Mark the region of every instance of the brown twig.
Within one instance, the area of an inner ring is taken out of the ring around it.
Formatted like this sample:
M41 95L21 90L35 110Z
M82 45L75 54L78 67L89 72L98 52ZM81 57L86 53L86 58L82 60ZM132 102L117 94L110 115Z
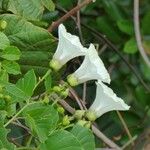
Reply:
M84 0L83 2L79 4L75 7L72 9L67 13L55 22L54 22L49 26L48 31L51 32L56 28L63 22L68 19L68 18L76 13L83 7L87 5L93 1L91 0Z
M85 109L84 108L82 103L78 97L75 91L70 87L69 90L72 95L75 99L81 110Z
M140 23L139 18L139 0L134 0L134 25L135 35L137 43L138 48L140 53L143 58L143 59L149 68L150 68L150 61L147 55L146 54L146 53L142 44L142 40L140 32L140 25L139 21Z

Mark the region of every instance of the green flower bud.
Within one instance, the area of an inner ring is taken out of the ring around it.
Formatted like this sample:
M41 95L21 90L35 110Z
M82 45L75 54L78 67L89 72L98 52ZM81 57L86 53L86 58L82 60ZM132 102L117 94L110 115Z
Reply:
M70 124L70 120L67 114L65 117L64 115L62 122L63 126L66 126Z
M90 129L91 125L91 122L89 121L83 126L86 128Z
M77 86L78 84L77 78L72 74L68 76L67 79L68 83L72 86Z
M43 100L44 103L47 104L49 103L49 97L46 95Z
M60 114L64 114L65 111L63 107L59 106L58 105L57 110Z
M1 20L0 23L0 29L3 30L7 27L7 22L3 20Z
M81 120L83 117L85 113L85 110L76 110L74 116L76 119Z
M61 92L62 88L59 86L54 86L53 89L54 92L59 93Z
M6 102L10 102L11 100L11 96L7 95L5 95L4 98Z
M86 114L86 116L89 121L93 121L92 122L96 120L96 116L94 112L90 111L87 111Z
M61 68L61 64L56 60L52 59L49 64L51 68L55 71L57 71Z
M60 95L62 98L66 98L67 97L69 93L69 89L65 89L67 90L61 92Z
M76 123L79 125L83 127L84 127L87 122L88 121L82 120L80 120Z

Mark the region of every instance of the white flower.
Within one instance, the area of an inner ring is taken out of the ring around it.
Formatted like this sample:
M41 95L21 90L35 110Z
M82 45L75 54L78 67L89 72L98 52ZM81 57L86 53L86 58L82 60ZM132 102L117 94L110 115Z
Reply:
M87 49L83 47L81 43L80 42L79 37L78 37L67 32L65 27L62 23L60 26L59 24L58 32L59 36L59 40L57 48L52 60L50 63L50 65L53 69L58 70L66 63L70 60L78 56L86 55L85 54L85 53Z
M93 44L91 44L89 48L88 50L87 48L87 54L86 52L85 58L83 62L79 68L72 74L68 76L68 82L71 83L72 81L73 80L75 84L69 84L73 86L74 86L78 84L83 83L89 80L100 80L107 83L110 83L110 78L109 74L106 69L102 61L98 55L98 54Z
M113 90L108 87L100 81L99 81L96 83L97 85L96 97L93 103L89 109L89 112L94 112L94 113L96 116L96 118L100 117L102 115L107 112L114 110L123 110L121 111L129 110L130 106L129 106L126 104L125 103L121 98L117 97L115 93L114 94Z

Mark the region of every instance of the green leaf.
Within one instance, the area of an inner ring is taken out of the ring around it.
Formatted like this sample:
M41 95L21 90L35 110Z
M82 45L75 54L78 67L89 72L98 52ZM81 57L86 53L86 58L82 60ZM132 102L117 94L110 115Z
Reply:
M55 5L52 0L41 0L43 4L48 10L53 11L55 10Z
M0 81L4 82L2 83L7 83L8 81L8 74L5 70L1 70L0 75Z
M143 37L143 41L142 42L145 52L149 55L150 55L150 34L149 36Z
M34 71L35 70L31 70L27 72L24 76L24 78L19 79L16 84L16 86L22 90L26 95L31 96L33 95L33 93L36 83L37 83L36 78Z
M27 101L30 97L25 94L27 93L25 93L15 85L13 84L7 84L5 87L6 91L12 98L12 103L15 102L20 102Z
M15 150L15 146L9 142L8 143L7 136L8 132L4 127L0 127L0 149L3 150L4 148L10 150Z
M12 117L15 113L16 115L16 103L12 103L14 104L10 104L6 106L7 116L10 117Z
M23 51L21 57L19 61L19 64L28 65L34 66L38 66L42 67L43 66L49 68L49 62L53 55L52 53L43 51L33 51L35 52L31 51Z
M4 49L8 46L10 45L9 39L7 37L4 33L0 32L0 49Z
M142 74L144 78L145 79L149 81L150 81L150 69L145 63L145 61L144 63L142 59L140 62L140 68L142 72Z
M132 22L128 20L119 20L117 23L118 28L123 32L129 35L133 35L134 34L134 30Z
M148 11L145 15L142 21L142 30L144 34L149 35L150 33L149 26L150 28L150 11Z
M93 150L95 149L95 145L93 133L88 129L77 125L72 128L71 132L70 132L63 130L57 131L51 134L45 142L46 143L41 144L40 149L45 150L50 150L48 149L55 150Z
M67 131L63 130L59 130L50 135L46 141L44 142L46 143L41 144L40 147L41 150L84 150L77 138L71 133Z
M52 79L51 75L50 75L46 77L45 80L44 84L45 84L46 91L51 89L52 83Z
M150 97L150 93L147 93L143 87L141 86L137 86L135 90L135 93L137 98L136 99L140 105L144 106L144 107L149 105L150 103L149 99Z
M71 132L78 140L82 146L84 150L94 150L95 148L95 144L94 137L90 129L88 129L78 125L75 125L71 131Z
M19 64L13 61L9 61L5 60L2 62L2 67L10 74L16 75L22 73L20 72L20 68Z
M123 49L125 53L131 54L135 54L138 50L136 40L133 38L131 39L125 43L124 49Z
M30 128L34 134L36 134L39 138L40 141L43 142L47 139L48 135L55 129L58 122L59 118L57 111L51 106L42 104L41 103L39 104L35 104L31 105L24 110L23 115L25 118L26 123Z
M0 98L0 110L4 110L6 105L6 104L5 100Z
M4 123L4 121L7 115L7 112L2 110L1 112L0 110L0 127L2 127Z
M7 5L8 7L9 0L0 0L0 10L7 10Z
M56 45L55 38L46 30L42 28L36 26L29 22L24 19L21 19L20 17L10 14L5 14L0 16L0 19L4 19L8 23L7 27L4 32L8 37L11 42L11 44L17 47L22 51L38 51L38 50L42 51L46 51L53 52Z
M12 61L19 60L21 53L19 49L17 47L13 46L10 46L8 47L2 51L1 57L8 60Z
M121 40L120 36L116 30L111 24L111 22L107 19L109 18L103 17L98 17L96 21L97 23L98 29L109 38L114 42L118 42L117 43Z
M102 5L103 3L104 8L107 13L111 18L112 19L115 21L120 20L124 19L123 18L122 12L120 8L119 10L120 6L119 8L116 3L112 0L102 0Z
M27 19L32 20L41 19L43 14L44 8L45 7L50 10L53 11L55 7L54 2L53 4L52 0L35 0L37 1L33 0L10 0L9 2L9 6L8 10L19 16L21 16Z

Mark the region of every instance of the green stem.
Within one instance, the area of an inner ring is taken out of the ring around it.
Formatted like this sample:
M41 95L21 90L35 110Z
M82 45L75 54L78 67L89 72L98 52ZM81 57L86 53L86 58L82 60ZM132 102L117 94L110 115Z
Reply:
M5 125L4 123L4 127L7 127L14 119L15 121L15 119L24 109L30 105L35 103L34 101L33 103L29 103L27 104L18 111Z
M27 107L32 104L36 103L38 102L35 102L29 103L30 98L29 100L28 98L27 103L27 104L18 111L5 125L4 123L4 127L7 127L19 114ZM51 73L51 70L48 70L44 76L38 81L33 90L34 91L41 82Z
M41 82L51 73L51 70L49 69L42 78L38 81L33 90L34 91Z
M71 124L63 128L63 130L64 130L68 128L70 128L74 126L74 123Z
M56 98L52 104L53 107L60 99L61 98L57 98L57 100Z
M26 147L30 147L31 141L32 143L33 136L31 134L26 144Z

